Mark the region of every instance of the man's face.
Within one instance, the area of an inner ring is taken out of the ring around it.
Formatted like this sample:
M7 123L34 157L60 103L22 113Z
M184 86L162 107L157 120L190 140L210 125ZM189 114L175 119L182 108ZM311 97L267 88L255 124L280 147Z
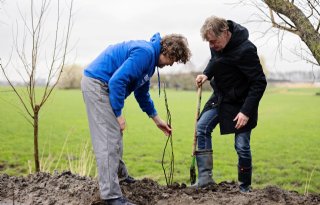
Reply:
M163 67L168 65L172 66L174 62L175 61L171 59L165 55L161 54L160 53L158 65L159 68L163 68Z
M207 33L207 40L209 43L210 48L212 48L216 51L220 51L224 49L227 44L229 40L228 35L228 30L226 30L222 32L221 35L217 37L213 32Z

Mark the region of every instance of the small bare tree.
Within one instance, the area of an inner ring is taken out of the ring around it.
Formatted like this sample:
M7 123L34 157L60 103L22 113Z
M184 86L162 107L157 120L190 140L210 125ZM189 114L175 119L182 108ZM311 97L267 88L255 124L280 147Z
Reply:
M271 24L272 26L280 31L286 32L290 32L298 36L305 43L309 50L307 50L302 47L295 51L295 53L304 60L318 66L320 65L320 0L266 0L262 1L258 0L252 0L248 1L242 0L240 2L247 5L250 4L257 8L260 12L260 13L255 20L266 22Z
M38 148L39 112L48 99L56 86L63 70L66 58L67 50L70 37L73 2L73 0L70 1L65 29L61 29L61 18L62 14L60 0L56 1L57 5L56 17L52 43L51 53L46 67L47 71L45 86L42 93L35 93L41 91L36 89L37 86L36 75L40 68L39 63L40 59L40 55L44 51L40 49L44 40L44 29L48 24L46 25L49 8L51 4L51 0L42 0L36 2L41 4L38 11L36 7L34 0L30 0L30 19L27 18L20 13L24 28L17 30L14 42L14 48L19 58L20 64L22 62L24 73L19 73L24 83L25 90L17 88L9 77L7 67L0 63L1 69L7 81L19 99L26 113L26 120L33 126L34 146L34 152L35 168L36 172L40 171ZM19 46L18 39L18 35L22 35L22 44ZM26 49L30 37L30 50ZM45 38L46 42L49 38Z

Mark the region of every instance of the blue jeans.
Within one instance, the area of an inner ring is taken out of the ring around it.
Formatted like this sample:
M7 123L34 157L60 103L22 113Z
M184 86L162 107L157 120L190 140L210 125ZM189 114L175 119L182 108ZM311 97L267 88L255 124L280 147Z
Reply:
M203 113L197 123L197 134L198 150L212 150L212 139L211 134L213 130L219 122L218 117L218 108L213 108ZM238 155L238 164L239 166L250 167L252 166L252 159L250 145L250 140L251 130L249 131L235 134L235 149Z

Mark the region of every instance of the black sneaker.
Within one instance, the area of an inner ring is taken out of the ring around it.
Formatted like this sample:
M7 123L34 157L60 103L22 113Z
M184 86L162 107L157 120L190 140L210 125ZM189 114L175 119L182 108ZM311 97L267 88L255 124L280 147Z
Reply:
M136 181L133 177L132 178L129 174L128 177L124 178L126 179L121 180L121 183L125 182L126 183L131 184L136 182Z
M105 200L105 205L137 205L130 202L124 197L120 197L120 198Z

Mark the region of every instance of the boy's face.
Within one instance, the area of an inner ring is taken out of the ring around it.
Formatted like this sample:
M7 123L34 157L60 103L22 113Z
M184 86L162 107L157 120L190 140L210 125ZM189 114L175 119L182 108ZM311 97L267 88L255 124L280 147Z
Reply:
M164 66L168 66L168 65L172 66L174 62L175 61L171 59L165 55L161 54L160 54L159 58L158 65L159 68L163 68Z

